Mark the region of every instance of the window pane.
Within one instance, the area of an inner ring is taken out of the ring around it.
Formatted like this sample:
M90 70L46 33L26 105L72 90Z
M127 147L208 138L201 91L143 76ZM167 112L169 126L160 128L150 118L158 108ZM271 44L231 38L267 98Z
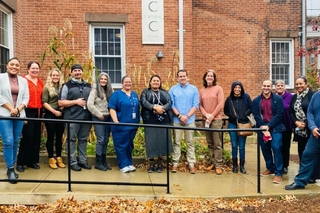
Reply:
M95 42L94 54L97 55L101 55L102 51L101 50L101 43L99 42Z
M104 72L108 73L113 83L121 83L122 74L121 70L122 70L122 55L121 47L122 49L121 41L122 43L121 36L121 28L117 27L100 27L94 29L94 36L95 52L94 50L95 65L97 68L98 72Z
M100 29L94 29L94 40L97 41L101 41L101 34Z
M6 72L6 64L9 59L9 49L2 47L0 47L0 73Z
M276 80L280 79L284 80L286 85L290 84L289 83L289 65L272 65L272 76L273 82L274 84Z
M95 57L95 65L97 68L99 72L104 72L108 73L112 81L112 83L121 83L121 58L107 58Z
M273 41L271 44L271 56L270 54L271 60L271 73L272 81L274 82L277 80L281 79L285 81L286 85L290 85L290 81L293 77L293 73L290 73L291 67L293 62L290 61L290 55L294 53L290 52L291 51L292 51L290 47L290 41Z

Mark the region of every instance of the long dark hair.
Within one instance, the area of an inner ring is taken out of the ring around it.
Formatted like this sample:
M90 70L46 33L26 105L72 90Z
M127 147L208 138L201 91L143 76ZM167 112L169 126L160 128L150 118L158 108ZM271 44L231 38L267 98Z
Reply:
M162 84L161 79L159 75L152 75L149 81L149 85L148 89L151 89L151 83L152 79L156 77L159 78L160 82L159 90L160 89L162 89Z

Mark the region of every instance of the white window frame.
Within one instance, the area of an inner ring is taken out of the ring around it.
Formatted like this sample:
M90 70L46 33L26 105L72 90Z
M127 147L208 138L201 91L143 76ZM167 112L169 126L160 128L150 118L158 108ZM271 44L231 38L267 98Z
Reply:
M92 54L93 60L95 63L95 57L96 57L95 53L94 36L94 29L97 28L118 28L120 29L121 41L121 56L120 54L121 60L121 78L126 75L126 71L125 48L125 26L124 24L102 23L90 23L89 26L89 50ZM112 78L112 87L115 89L120 89L122 86L121 82L117 83L114 82ZM97 76L95 72L95 70L94 69L92 75L95 76ZM105 55L106 58L109 55ZM96 80L95 78L94 76L94 80Z
M0 42L0 46L3 47L7 48L9 51L9 57L8 59L12 58L14 56L13 51L14 47L13 46L14 42L13 41L13 15L12 13L7 7L0 3L0 11L6 14L7 18L7 22L6 24L7 28L5 29L7 32L7 38L4 38L4 40L7 40L7 44L1 44ZM2 63L6 64L6 61L3 61ZM5 72L6 70L4 69L3 71ZM1 60L0 63L1 64Z
M289 58L288 56L289 62L289 68L288 79L280 79L282 80L288 80L288 83L286 83L286 88L289 89L294 89L294 41L295 40L291 39L273 38L271 39L270 40L270 79L274 82L279 79L273 79L273 75L272 70L273 64L280 64L278 63L273 63L272 59L272 44L275 43L288 43L289 45Z

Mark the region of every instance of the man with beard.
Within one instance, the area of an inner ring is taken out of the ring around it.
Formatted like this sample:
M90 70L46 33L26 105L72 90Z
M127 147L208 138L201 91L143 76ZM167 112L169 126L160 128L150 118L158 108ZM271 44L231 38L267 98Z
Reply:
M91 121L91 113L87 109L86 105L91 89L91 85L82 79L83 68L78 64L76 64L71 67L71 74L72 78L62 86L58 103L60 107L64 107L63 114L64 112L63 118L69 120L84 120ZM70 144L70 162L71 169L75 171L81 171L81 168L87 169L91 169L91 166L87 162L86 155L87 143L87 139L91 128L91 124L70 123L70 129L66 131L70 133L67 140ZM76 149L76 142L78 138L78 161L75 155Z
M258 132L258 139L264 158L266 162L266 166L267 170L259 174L264 177L272 174L276 174L273 180L273 183L278 184L282 181L282 171L283 167L282 150L282 132L286 130L282 123L282 119L284 110L284 106L282 98L274 93L271 92L272 88L272 80L264 80L262 86L262 93L253 100L252 105L252 112L256 121L256 127L259 128L266 129L266 131Z

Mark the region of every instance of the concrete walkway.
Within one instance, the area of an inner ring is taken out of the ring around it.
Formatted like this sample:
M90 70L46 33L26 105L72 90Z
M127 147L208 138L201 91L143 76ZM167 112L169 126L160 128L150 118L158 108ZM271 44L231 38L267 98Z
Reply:
M256 144L247 144L246 149L246 166L247 174L235 174L230 171L226 172L219 176L213 173L203 173L191 174L182 172L174 174L170 172L170 194L166 194L166 187L140 186L104 185L86 185L72 184L72 191L68 193L68 184L38 183L27 183L21 182L16 184L12 184L4 182L0 183L0 204L26 204L49 203L56 202L57 199L73 197L78 200L86 200L97 199L102 200L117 196L124 198L135 198L138 200L167 198L168 199L191 198L220 198L249 197L290 195L303 196L314 194L319 194L320 188L320 182L315 184L308 185L305 190L288 191L284 190L284 186L293 182L294 177L298 170L299 165L291 161L288 174L284 175L282 183L276 184L272 184L273 176L261 178L261 194L257 193L257 173ZM113 170L105 172L99 171L95 169L78 172L71 171L72 180L85 181L130 182L155 183L166 183L166 169L164 173L147 173L145 169L139 169L133 173L122 174L117 167L113 167ZM67 180L68 174L68 169L58 169L54 170L49 168L48 164L40 163L41 170L26 169L24 173L19 173L19 179L56 180ZM1 162L0 177L4 179L6 175L5 163ZM292 142L291 153L297 154L297 144ZM265 171L265 163L261 156L261 171ZM225 149L230 150L230 146L225 144Z

